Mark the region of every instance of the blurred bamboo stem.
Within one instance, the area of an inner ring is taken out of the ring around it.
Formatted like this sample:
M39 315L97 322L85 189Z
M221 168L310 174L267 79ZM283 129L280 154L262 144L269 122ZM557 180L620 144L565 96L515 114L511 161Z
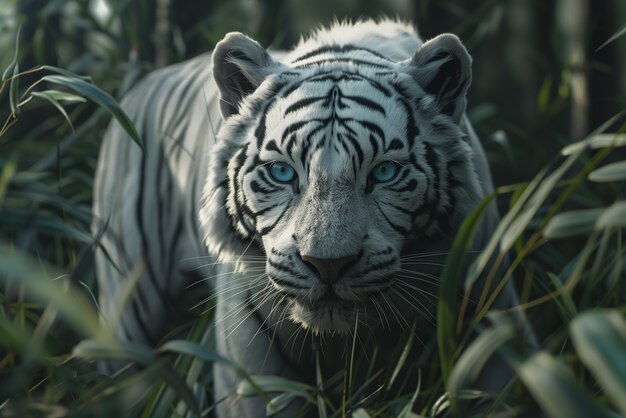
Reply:
M170 44L169 40L170 26L170 20L169 11L171 0L157 0L155 36L155 63L156 67L163 67L169 64L169 56Z
M572 140L582 139L588 131L589 119L589 102L588 81L586 75L587 58L585 48L585 31L589 6L588 0L559 0L557 4L557 20L558 28L564 39L566 47L566 62L570 71L569 84L571 95L570 126L570 133Z

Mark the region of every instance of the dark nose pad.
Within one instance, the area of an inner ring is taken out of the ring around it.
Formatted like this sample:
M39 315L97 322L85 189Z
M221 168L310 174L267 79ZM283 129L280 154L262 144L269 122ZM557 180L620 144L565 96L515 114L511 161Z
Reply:
M300 257L309 268L317 274L321 282L325 284L332 284L336 282L345 268L358 259L358 254L348 256L335 259L321 259L310 256L302 255Z

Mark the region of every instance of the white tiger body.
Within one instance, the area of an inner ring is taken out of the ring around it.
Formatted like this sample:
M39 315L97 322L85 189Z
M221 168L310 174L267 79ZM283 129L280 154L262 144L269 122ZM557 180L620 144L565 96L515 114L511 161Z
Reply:
M436 282L441 267L434 262L418 263L421 255L448 251L461 221L492 189L490 174L480 143L465 117L465 94L471 78L469 56L456 37L447 34L423 44L411 26L391 21L368 21L320 30L289 53L268 55L258 44L241 34L230 34L217 46L212 58L207 55L153 73L127 96L123 104L146 142L143 154L114 123L107 133L98 167L94 205L94 233L107 229L101 240L109 255L97 252L101 307L106 318L114 317L128 272L146 263L138 282L139 294L131 299L116 330L118 338L154 344L162 334L170 310L189 282L190 267L205 265L201 273L217 294L216 335L218 352L242 365L250 374L277 375L307 381L314 375L317 335L329 346L341 346L345 335L360 327L383 332L391 342L414 323L421 328L433 330ZM229 368L215 367L215 399L229 398L219 405L218 416L264 417L264 405L260 399L239 399L233 395L240 380ZM499 219L492 205L474 243L481 249ZM508 290L498 302L505 306L513 303L514 294ZM381 182L376 171L391 170L396 176ZM324 373L332 373L336 365L328 355ZM501 378L496 376L483 386L499 387ZM300 406L294 403L283 416L293 416ZM219 263L205 263L204 256L213 256ZM275 176L296 174L289 182Z

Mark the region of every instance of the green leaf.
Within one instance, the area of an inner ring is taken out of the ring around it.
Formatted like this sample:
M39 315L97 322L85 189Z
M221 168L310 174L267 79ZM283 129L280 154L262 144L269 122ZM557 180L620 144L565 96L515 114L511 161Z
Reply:
M414 339L410 337L415 335L416 322L413 323L409 336L401 354L398 360L391 376L387 384L388 387L391 387L395 381L395 380L399 375L408 357L411 350Z
M588 148L593 149L597 149L613 147L619 147L626 146L626 134L611 133L607 134L601 132L607 129L612 125L620 120L626 112L622 111L612 117L599 128L594 131L595 133L590 135L585 139L562 148L561 153L563 156L567 156L579 153Z
M30 96L41 98L51 103L62 115L73 130L73 126L72 122L70 118L63 107L60 103L60 100L70 101L66 99L68 98L63 99L61 95L64 95L76 98L73 102L85 102L85 99L79 96L74 95L67 93L62 92L55 90L46 90L48 91L36 92L32 92Z
M543 232L544 237L548 239L554 239L567 238L575 236L586 235L594 230L595 225L598 219L606 209L604 208L581 210L564 212L556 215L548 222Z
M578 154L570 156L553 172L543 180L535 192L520 212L518 217L512 222L504 233L501 240L501 251L506 252L511 248L513 244L526 228L537 212L554 189L558 182L561 178L578 158Z
M251 377L251 381L265 393L275 392L284 393L288 393L306 400L315 405L316 401L310 393L316 392L314 388L302 383L289 380L278 376L266 376L256 375ZM257 396L258 394L257 390L248 380L243 380L237 388L237 394L244 397Z
M622 228L626 227L626 201L618 201L606 209L598 219L596 225L596 229L617 228Z
M317 392L316 397L318 410L318 414L319 418L327 418L328 416L326 405L323 395L323 389L324 383L321 371L319 356L319 351L316 351L316 378ZM344 389L344 397L345 395L345 387Z
M43 91L30 93L36 96L41 96L45 95L45 96L53 99L59 102L78 103L83 103L87 101L84 97L59 90L50 89Z
M229 366L235 369L240 369L240 367L233 362L213 351L210 351L198 344L189 341L181 340L174 340L166 343L157 350L160 352L170 352L189 355L208 363L218 362Z
M623 24L621 28L614 33L610 38L599 47L597 48L595 52L597 52L616 40L622 36L626 34L626 24Z
M556 290L558 291L563 302L562 307L559 303L558 308L559 312L568 320L575 316L578 312L577 311L576 304L573 299L569 291L565 287L563 282L558 275L550 272L546 272L546 273Z
M121 343L115 342L105 342L93 339L88 339L82 341L75 346L73 350L73 356L89 360L96 360L109 359L122 360L144 365L148 365L158 361L158 357L153 351L146 347L135 343L125 342Z
M20 115L20 108L18 104L19 100L18 96L19 86L19 79L18 75L19 71L19 64L15 63L13 67L13 76L10 81L9 94L9 99L11 111L14 116Z
M515 220L525 203L530 199L534 192L544 179L547 169L546 167L540 171L530 183L524 188L516 199L513 205L500 221L492 235L488 243L469 268L465 284L466 288L476 281L488 264L493 258L494 253L498 248L500 241L510 225Z
M398 415L398 418L418 418L420 417L412 412L413 407L420 392L421 388L422 379L420 370L418 373L418 381L415 389L411 397L405 405Z
M192 412L198 417L202 416L198 405L192 392L183 379L173 370L167 365L150 349L142 345L128 342L120 343L105 343L95 340L83 340L73 349L73 356L90 360L111 359L115 359L138 363L145 366L149 366L155 364L160 364L158 375L187 405Z
M602 386L604 390L620 411L622 416L626 416L626 321L622 313L616 310L597 310L578 315L570 324L570 332L574 346L581 360Z
M87 76L79 75L64 69L48 65L42 65L40 68L45 71L47 71L65 76L71 78L76 78L87 82L91 84L94 84L92 76Z
M456 236L450 253L447 257L440 281L441 285L439 291L439 301L437 309L437 333L439 353L443 377L446 383L452 368L456 346L456 321L457 317L459 289L462 289L463 272L465 265L465 258L472 245L476 232L485 212L495 197L495 192L482 201L479 205L464 221Z
M108 339L108 335L100 324L98 315L93 305L72 287L63 286L61 281L52 279L65 276L55 271L52 267L46 266L47 274L42 271L40 262L18 252L11 248L0 244L0 281L14 281L24 286L29 293L54 306L65 321L84 336L97 338Z
M352 418L370 418L370 416L364 408L359 408L352 413Z
M621 181L626 180L626 161L621 161L604 166L591 172L588 177L589 181L600 182L608 182Z
M457 362L450 375L447 386L453 411L459 412L459 403L460 395L465 390L471 388L491 356L495 353L497 349L514 336L514 326L509 320L495 325L481 332L477 338L472 343L463 353Z
M266 408L266 414L269 418L269 416L273 416L286 408L295 398L294 394L288 393L283 393L273 398L267 403Z
M21 25L19 25L16 32L15 45L14 55L12 60L5 70L2 75L2 82L5 82L11 76L15 75L15 67L17 66L19 55L19 45L21 30Z
M143 149L143 143L132 122L114 98L94 85L87 82L77 77L72 77L60 75L48 75L41 78L48 82L66 87L76 92L93 101L99 105L107 109L120 124L133 140L136 143Z
M581 387L579 387L571 375L565 367L550 355L544 352L540 352L515 366L516 372L526 387L549 418L604 418L609 416L606 411L600 408Z

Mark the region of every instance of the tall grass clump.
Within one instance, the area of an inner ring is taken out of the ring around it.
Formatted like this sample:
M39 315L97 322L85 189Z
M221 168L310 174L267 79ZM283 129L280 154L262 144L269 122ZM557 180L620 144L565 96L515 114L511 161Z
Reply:
M312 15L284 2L259 2L260 20L234 2L220 1L199 5L190 0L181 2L178 8L158 9L159 1L105 1L104 13L94 2L22 0L0 7L0 44L12 50L1 57L0 112L0 417L210 417L216 400L212 398L210 365L216 361L233 368L243 379L237 394L264 398L268 415L276 414L296 397L315 407L320 417L547 416L554 418L626 416L626 250L623 239L626 222L626 120L624 112L605 114L592 133L579 137L566 118L573 100L570 81L578 69L568 63L547 62L541 51L519 52L534 56L546 72L529 102L527 91L518 97L533 121L527 126L496 98L489 96L481 82L480 59L476 59L477 95L468 114L485 138L499 188L490 199L497 199L503 217L486 250L477 256L468 251L487 200L466 220L445 263L438 302L437 341L416 360L411 342L401 345L385 376L360 357L356 339L346 358L346 375L330 383L319 367L315 386L271 376L253 376L214 352L210 311L179 327L154 348L115 341L99 315L92 254L100 239L91 235L91 193L100 140L110 118L120 123L139 147L143 142L117 101L147 71L210 49L227 30L247 30L267 45L288 46L294 39ZM504 24L508 10L494 0L472 0L473 12L453 1L419 2L411 12L422 25L452 21L480 56ZM460 295L469 292L478 277L486 277L497 293L509 281L519 290L520 304L512 310L529 318L539 345L529 350L526 331L508 317L489 311L496 295L481 295L473 316ZM514 377L502 393L492 396L471 388L486 358L495 352L514 370ZM624 27L594 45L599 55L624 39ZM113 375L102 375L96 363L102 359L118 359L126 365ZM420 364L413 386L398 381L399 371L417 360ZM340 389L339 402L321 390L331 384ZM591 55L588 68L610 71ZM280 16L295 17L278 31L274 29ZM402 386L406 395L393 397L387 389ZM474 258L467 273L461 267ZM346 5L347 13L360 14ZM623 99L616 106L626 110Z

